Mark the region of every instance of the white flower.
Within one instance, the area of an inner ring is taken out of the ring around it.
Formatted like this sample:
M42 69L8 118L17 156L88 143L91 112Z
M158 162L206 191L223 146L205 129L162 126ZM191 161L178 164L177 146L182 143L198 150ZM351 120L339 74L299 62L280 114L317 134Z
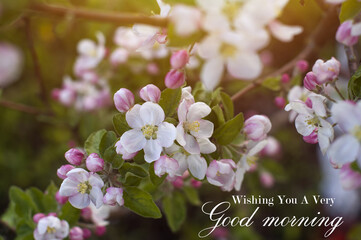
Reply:
M0 42L0 88L3 88L9 85L18 79L18 78L21 73L23 58L22 54L19 49L15 46L11 44Z
M201 119L205 117L211 112L211 108L206 104L202 102L197 102L190 105L184 99L178 107L178 115L179 123L177 127L177 141L180 145L184 147L186 151L192 154L197 154L201 153L199 139L206 139L212 136L214 127L213 123L207 120Z
M177 5L175 6L174 6L170 14L170 18L171 20L174 24L176 33L181 36L188 36L198 31L201 26L201 23L202 15L199 9L194 7L190 7L185 5Z
M247 135L247 138L254 141L259 141L263 140L267 137L267 133L271 130L272 125L268 117L263 115L254 115L246 120L244 125L244 131Z
M273 21L268 25L270 30L274 37L284 42L291 42L293 39L295 35L300 34L303 30L303 28L299 26L289 26L281 23L281 22L274 20L276 21Z
M163 147L170 147L176 138L176 128L171 124L167 122L163 122L165 117L163 109L158 104L150 102L147 102L142 105L137 104L126 113L126 120L128 124L132 129L123 134L120 139L120 143L127 152L133 153L144 149L145 159L149 163L159 159Z
M37 240L59 240L63 239L67 237L69 233L69 224L64 220L60 220L59 218L52 216L48 216L40 219L36 228L34 232L34 239Z
M304 102L307 100L308 96L311 92L305 88L300 86L296 86L292 87L287 96L287 98L289 102L299 100ZM297 114L295 111L291 110L289 116L289 121L292 122L294 121L297 116Z
M207 169L207 161L199 154L191 154L186 151L181 147L175 144L174 143L171 147L166 149L166 153L172 157L170 158L172 158L178 161L179 167L175 175L182 176L184 172L188 169L190 169L189 170L193 176L199 179L203 179L205 176Z
M235 168L236 170L236 165L233 160L229 159L223 159L218 161L214 160L211 162L207 170L207 179L210 184L221 187L222 190L226 191L230 191L234 188L236 177L234 170Z
M326 98L323 96L315 94L308 95L312 103L312 108L308 107L305 102L299 101L293 101L288 104L285 108L286 111L294 110L298 115L295 121L295 125L298 132L303 136L309 136L314 130L317 134L319 145L323 154L325 154L326 151L334 137L334 131L332 125L324 119L327 115L325 105Z
M59 195L69 197L69 201L73 206L77 208L82 209L88 206L92 202L98 209L103 203L103 194L101 189L104 185L104 183L97 173L90 173L85 170L81 168L75 168L67 173L66 178L61 185L59 192Z
M84 39L79 42L77 48L79 56L74 66L76 75L79 76L83 75L85 72L96 67L101 61L104 57L106 53L105 42L105 38L103 34L99 32L98 32L96 36L98 40L98 44L92 40L88 39Z
M154 171L156 175L160 177L165 174L167 173L170 178L173 178L176 174L177 170L179 169L179 165L178 161L174 159L167 156L168 155L163 155L155 162L154 167Z
M334 104L331 110L333 120L337 123L340 128L345 132L345 134L337 138L331 145L328 152L328 155L332 163L337 167L341 167L345 164L357 160L359 165L361 166L361 100L357 104L345 101L341 101L335 104Z

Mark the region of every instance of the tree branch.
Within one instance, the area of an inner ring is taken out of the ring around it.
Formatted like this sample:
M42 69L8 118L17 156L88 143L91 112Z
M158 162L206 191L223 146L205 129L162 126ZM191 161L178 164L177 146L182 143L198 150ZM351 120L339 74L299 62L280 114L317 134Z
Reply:
M263 81L271 77L279 76L281 74L292 70L295 66L299 60L305 59L309 59L312 54L320 48L328 38L327 34L324 35L325 29L334 30L329 26L333 26L336 13L336 7L331 7L327 12L314 31L309 38L309 42L305 48L294 58L286 64L279 69L267 75L255 80L244 88L242 89L232 96L232 101L235 102L244 95L251 90L261 85Z
M105 22L121 25L136 24L144 24L151 25L159 27L166 27L168 24L168 18L154 17L144 16L126 13L106 12L105 11L93 10L82 8L67 8L53 5L41 4L36 3L31 5L28 9L30 12L34 12L52 16L64 17L68 15L74 16L75 18L79 18L89 20Z
M2 106L11 109L26 113L37 115L38 114L43 114L44 112L40 109L33 107L17 103L1 99L0 102L0 106Z

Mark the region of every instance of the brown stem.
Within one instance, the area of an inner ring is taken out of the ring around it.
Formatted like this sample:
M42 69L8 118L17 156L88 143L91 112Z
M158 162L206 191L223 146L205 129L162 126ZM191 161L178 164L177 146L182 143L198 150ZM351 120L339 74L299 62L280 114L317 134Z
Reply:
M346 45L344 46L346 54L348 61L348 65L350 73L350 76L354 75L358 67L357 59L355 51L355 48L352 46L346 46Z
M336 14L336 7L331 7L327 12L314 31L309 38L309 42L305 48L294 58L286 64L279 69L267 75L255 80L244 88L239 91L231 97L234 103L240 98L251 90L261 85L263 81L264 81L268 78L277 76L281 74L292 70L299 60L306 59L310 58L310 57L315 51L319 50L319 47L323 45L325 40L327 40L328 35L323 33L325 29L329 30L334 22Z
M33 38L31 30L30 19L28 18L24 18L25 24L25 32L29 49L33 63L34 69L34 73L36 77L40 90L40 95L43 102L43 103L48 104L48 99L44 80L42 75L38 57L35 47Z
M43 111L37 108L21 104L5 100L1 99L0 102L0 106L2 106L11 109L31 114L40 114L44 113Z
M34 12L41 13L45 15L64 17L69 15L78 18L89 20L105 22L111 23L119 25L137 24L144 24L156 26L161 27L166 27L168 24L168 18L154 17L144 16L132 14L100 11L81 8L67 8L53 5L33 3L28 9L30 12Z

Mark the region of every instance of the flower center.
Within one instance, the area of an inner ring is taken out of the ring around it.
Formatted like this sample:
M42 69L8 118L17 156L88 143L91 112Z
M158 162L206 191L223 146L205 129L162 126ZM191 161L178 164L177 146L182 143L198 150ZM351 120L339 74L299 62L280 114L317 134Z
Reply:
M352 132L353 132L353 134L361 143L361 126L355 126Z
M197 121L193 121L195 122L184 122L184 126L183 126L186 131L189 132L189 131L198 132L200 128L200 123Z
M219 171L217 171L216 176L220 177L221 175Z
M307 120L306 121L307 124L313 126L319 127L320 123L319 119L317 118L319 117L314 116L316 117L310 118Z
M248 156L246 160L248 165L251 166L256 163L256 162L258 158L255 156Z
M232 21L236 18L238 13L239 13L239 10L242 5L242 3L238 2L231 2L227 1L224 5L223 9L222 10L223 14L228 17L229 20Z
M92 187L88 181L84 181L86 182L79 183L77 186L78 190L79 193L84 194L90 194L90 192L92 188Z
M53 227L49 227L48 225L46 232L49 234L54 234L56 231L57 230Z
M144 126L143 125L142 129L141 129L144 136L147 140L153 139L157 139L157 136L158 126L150 125L148 124Z
M222 56L227 57L233 57L237 51L237 48L233 45L226 43L222 43L221 47L220 48L220 52Z

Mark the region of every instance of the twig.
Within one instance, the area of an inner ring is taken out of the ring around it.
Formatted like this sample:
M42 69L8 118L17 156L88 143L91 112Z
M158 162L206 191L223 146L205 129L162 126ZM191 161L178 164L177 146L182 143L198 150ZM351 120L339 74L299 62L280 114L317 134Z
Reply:
M36 52L32 35L30 23L30 19L28 18L24 18L25 24L25 32L31 56L33 63L34 69L34 73L36 77L40 90L40 95L42 100L44 104L48 105L48 99L44 81L41 71L38 56Z
M346 46L346 45L344 46L346 54L348 61L348 65L350 73L350 76L354 75L358 67L357 58L355 52L354 46Z
M120 25L137 24L144 24L156 26L161 27L166 27L168 24L168 19L160 17L154 17L144 16L126 13L107 12L103 11L86 9L82 8L67 8L53 5L41 4L34 3L27 9L31 12L41 13L45 15L63 17L70 15L74 17L84 19L111 23Z
M15 110L22 112L28 113L31 114L41 114L45 113L41 110L37 108L21 104L5 100L1 99L0 102L0 106L1 106Z
M335 7L331 7L327 12L314 31L310 36L310 40L307 46L293 59L279 69L265 76L255 80L244 88L242 89L232 96L232 101L234 102L251 90L262 84L262 82L271 77L277 76L285 72L292 70L298 61L304 59L308 59L311 55L313 53L324 43L322 41L325 37L324 30L329 28L330 25L333 24L332 21L336 14Z
M342 94L338 87L337 88L336 84L333 84L333 86L336 91L343 101L344 99L345 101L345 98Z

